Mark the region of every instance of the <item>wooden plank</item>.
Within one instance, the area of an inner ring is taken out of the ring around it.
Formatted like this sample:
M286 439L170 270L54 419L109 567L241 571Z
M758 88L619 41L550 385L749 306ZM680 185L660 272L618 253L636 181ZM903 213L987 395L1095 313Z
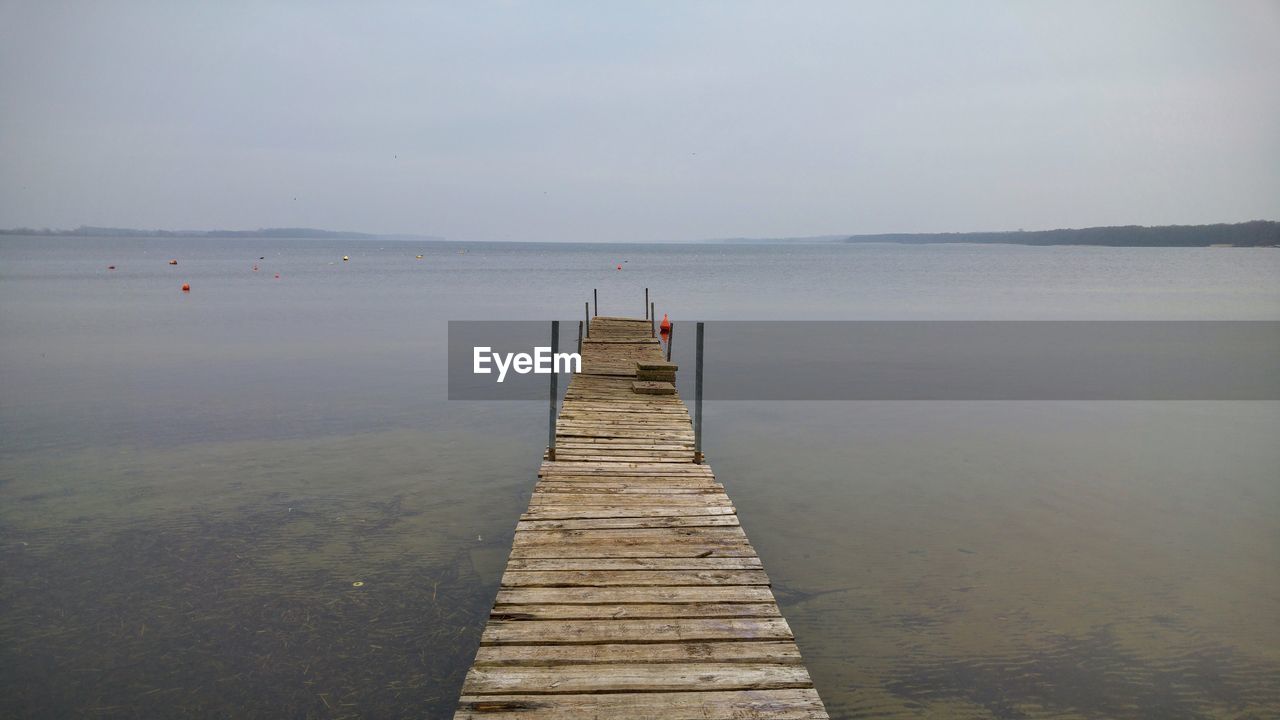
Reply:
M652 692L569 695L463 695L455 720L617 720L660 717L664 720L821 720L827 716L817 692L811 688L763 690L661 693Z
M522 520L517 523L517 531L528 530L579 529L629 528L732 526L740 524L736 515L702 515L698 516L674 516L647 518L604 518L549 520Z
M773 596L766 584L757 586L745 585L664 586L641 587L631 586L603 587L503 587L499 589L495 602L505 605L528 604L574 604L697 602L772 602Z
M464 682L463 693L470 695L520 693L581 693L655 691L776 689L812 687L806 668L796 664L737 663L674 663L655 665L646 663L564 665L552 667L524 666L474 666Z
M626 518L630 519L645 518L712 516L733 516L736 510L730 505L718 506L551 506L529 507L521 517L521 521L584 519Z
M726 641L722 642L570 645L504 645L482 646L476 656L476 665L547 665L633 662L642 661L648 663L689 662L749 662L783 664L800 663L800 655L794 643L782 641Z
M781 617L776 603L717 603L701 602L696 603L662 604L616 604L586 605L576 604L495 606L491 611L490 620L510 621L528 620L605 619L635 618L654 619L662 618Z
M514 559L508 562L507 571L626 570L757 570L763 568L760 559L756 557L732 558L665 558L639 558L593 559L571 558L533 559Z
M742 570L720 569L684 569L678 570L509 570L502 575L501 587L544 587L673 586L740 585L769 586L769 580L763 570L746 569Z
M624 505L637 506L645 505L666 507L687 506L731 506L730 502L723 492L716 493L676 496L658 493L636 493L623 496L585 493L538 493L531 496L530 507L541 506L591 505L624 506Z
M603 528L564 530L517 530L515 541L516 547L525 544L555 544L589 542L608 543L639 542L675 542L720 541L746 542L746 536L739 524L720 528Z
M482 632L481 645L511 644L622 643L674 642L728 640L793 640L791 630L783 618L717 619L624 619L603 620L564 620L490 622Z
M737 544L708 541L674 546L670 544L656 543L633 545L610 545L604 546L587 544L572 547L542 546L514 547L511 552L511 558L554 558L558 557L589 558L668 557L706 557L710 556L731 557L755 556L755 550L747 543Z

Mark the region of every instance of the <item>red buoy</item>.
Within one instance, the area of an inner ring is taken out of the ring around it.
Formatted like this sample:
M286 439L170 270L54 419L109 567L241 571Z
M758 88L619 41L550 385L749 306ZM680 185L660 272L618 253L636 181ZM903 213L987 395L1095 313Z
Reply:
M622 266L621 265L617 265L616 268L618 271L622 270Z
M191 292L190 291L190 287L189 283L184 283L181 288L182 292L187 293Z
M660 328L663 333L669 333L671 329L672 325L671 321L669 320L668 315L664 312L664 317L660 324Z
M274 277L276 278L274 279L280 279L280 274L278 273L276 273Z

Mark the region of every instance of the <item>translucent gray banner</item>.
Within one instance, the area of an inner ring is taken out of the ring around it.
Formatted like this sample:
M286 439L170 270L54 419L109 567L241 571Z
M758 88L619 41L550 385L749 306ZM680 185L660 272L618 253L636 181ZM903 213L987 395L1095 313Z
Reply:
M709 321L705 323L704 398L716 400L1280 400L1280 322L1262 321L906 321ZM501 384L496 373L474 373L475 347L487 347L498 353L534 353L534 347L550 347L550 322L455 322L449 322L449 398L463 400L546 400L550 378L545 374L507 372ZM686 397L693 393L695 322L678 321L675 330L673 361L680 365L677 386ZM561 322L560 350L576 352L578 321ZM568 378L562 375L561 392Z

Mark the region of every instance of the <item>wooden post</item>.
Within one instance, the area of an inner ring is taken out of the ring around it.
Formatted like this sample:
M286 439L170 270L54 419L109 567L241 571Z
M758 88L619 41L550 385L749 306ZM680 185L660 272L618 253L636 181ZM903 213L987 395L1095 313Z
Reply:
M674 336L674 331L675 323L672 323L668 335L666 353L666 361L670 363L672 355L672 348Z
M645 287L645 302L644 304L645 318L649 320L650 312L649 288Z
M702 446L703 404L703 375L704 361L703 357L704 339L704 322L698 322L696 333L696 364L695 395L695 435L694 458L695 464L702 464L703 459Z
M548 460L555 461L555 437L557 410L558 382L558 376L555 370L554 356L558 351L559 321L553 320L551 326L551 338L552 370L550 378L549 416L548 439Z
M657 337L656 328L656 311L654 308L654 303L651 302L650 305L649 319L651 320L651 337Z
M593 289L593 316L598 316L598 289Z
M584 305L584 310L586 329L586 337L589 338L590 336L590 303L586 302Z
M579 320L578 333L577 351L580 357L582 353L582 348L584 328L584 322Z

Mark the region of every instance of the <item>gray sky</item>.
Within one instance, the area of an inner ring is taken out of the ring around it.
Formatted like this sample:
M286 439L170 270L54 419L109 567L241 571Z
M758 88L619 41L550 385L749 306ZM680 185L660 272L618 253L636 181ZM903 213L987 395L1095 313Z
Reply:
M0 1L0 226L73 227L80 224L159 228L303 226L495 240L664 241L733 236L766 237L846 233L1031 229L1101 225L1232 222L1280 215L1280 2L1091 2L677 3L672 2L476 3L94 2Z

